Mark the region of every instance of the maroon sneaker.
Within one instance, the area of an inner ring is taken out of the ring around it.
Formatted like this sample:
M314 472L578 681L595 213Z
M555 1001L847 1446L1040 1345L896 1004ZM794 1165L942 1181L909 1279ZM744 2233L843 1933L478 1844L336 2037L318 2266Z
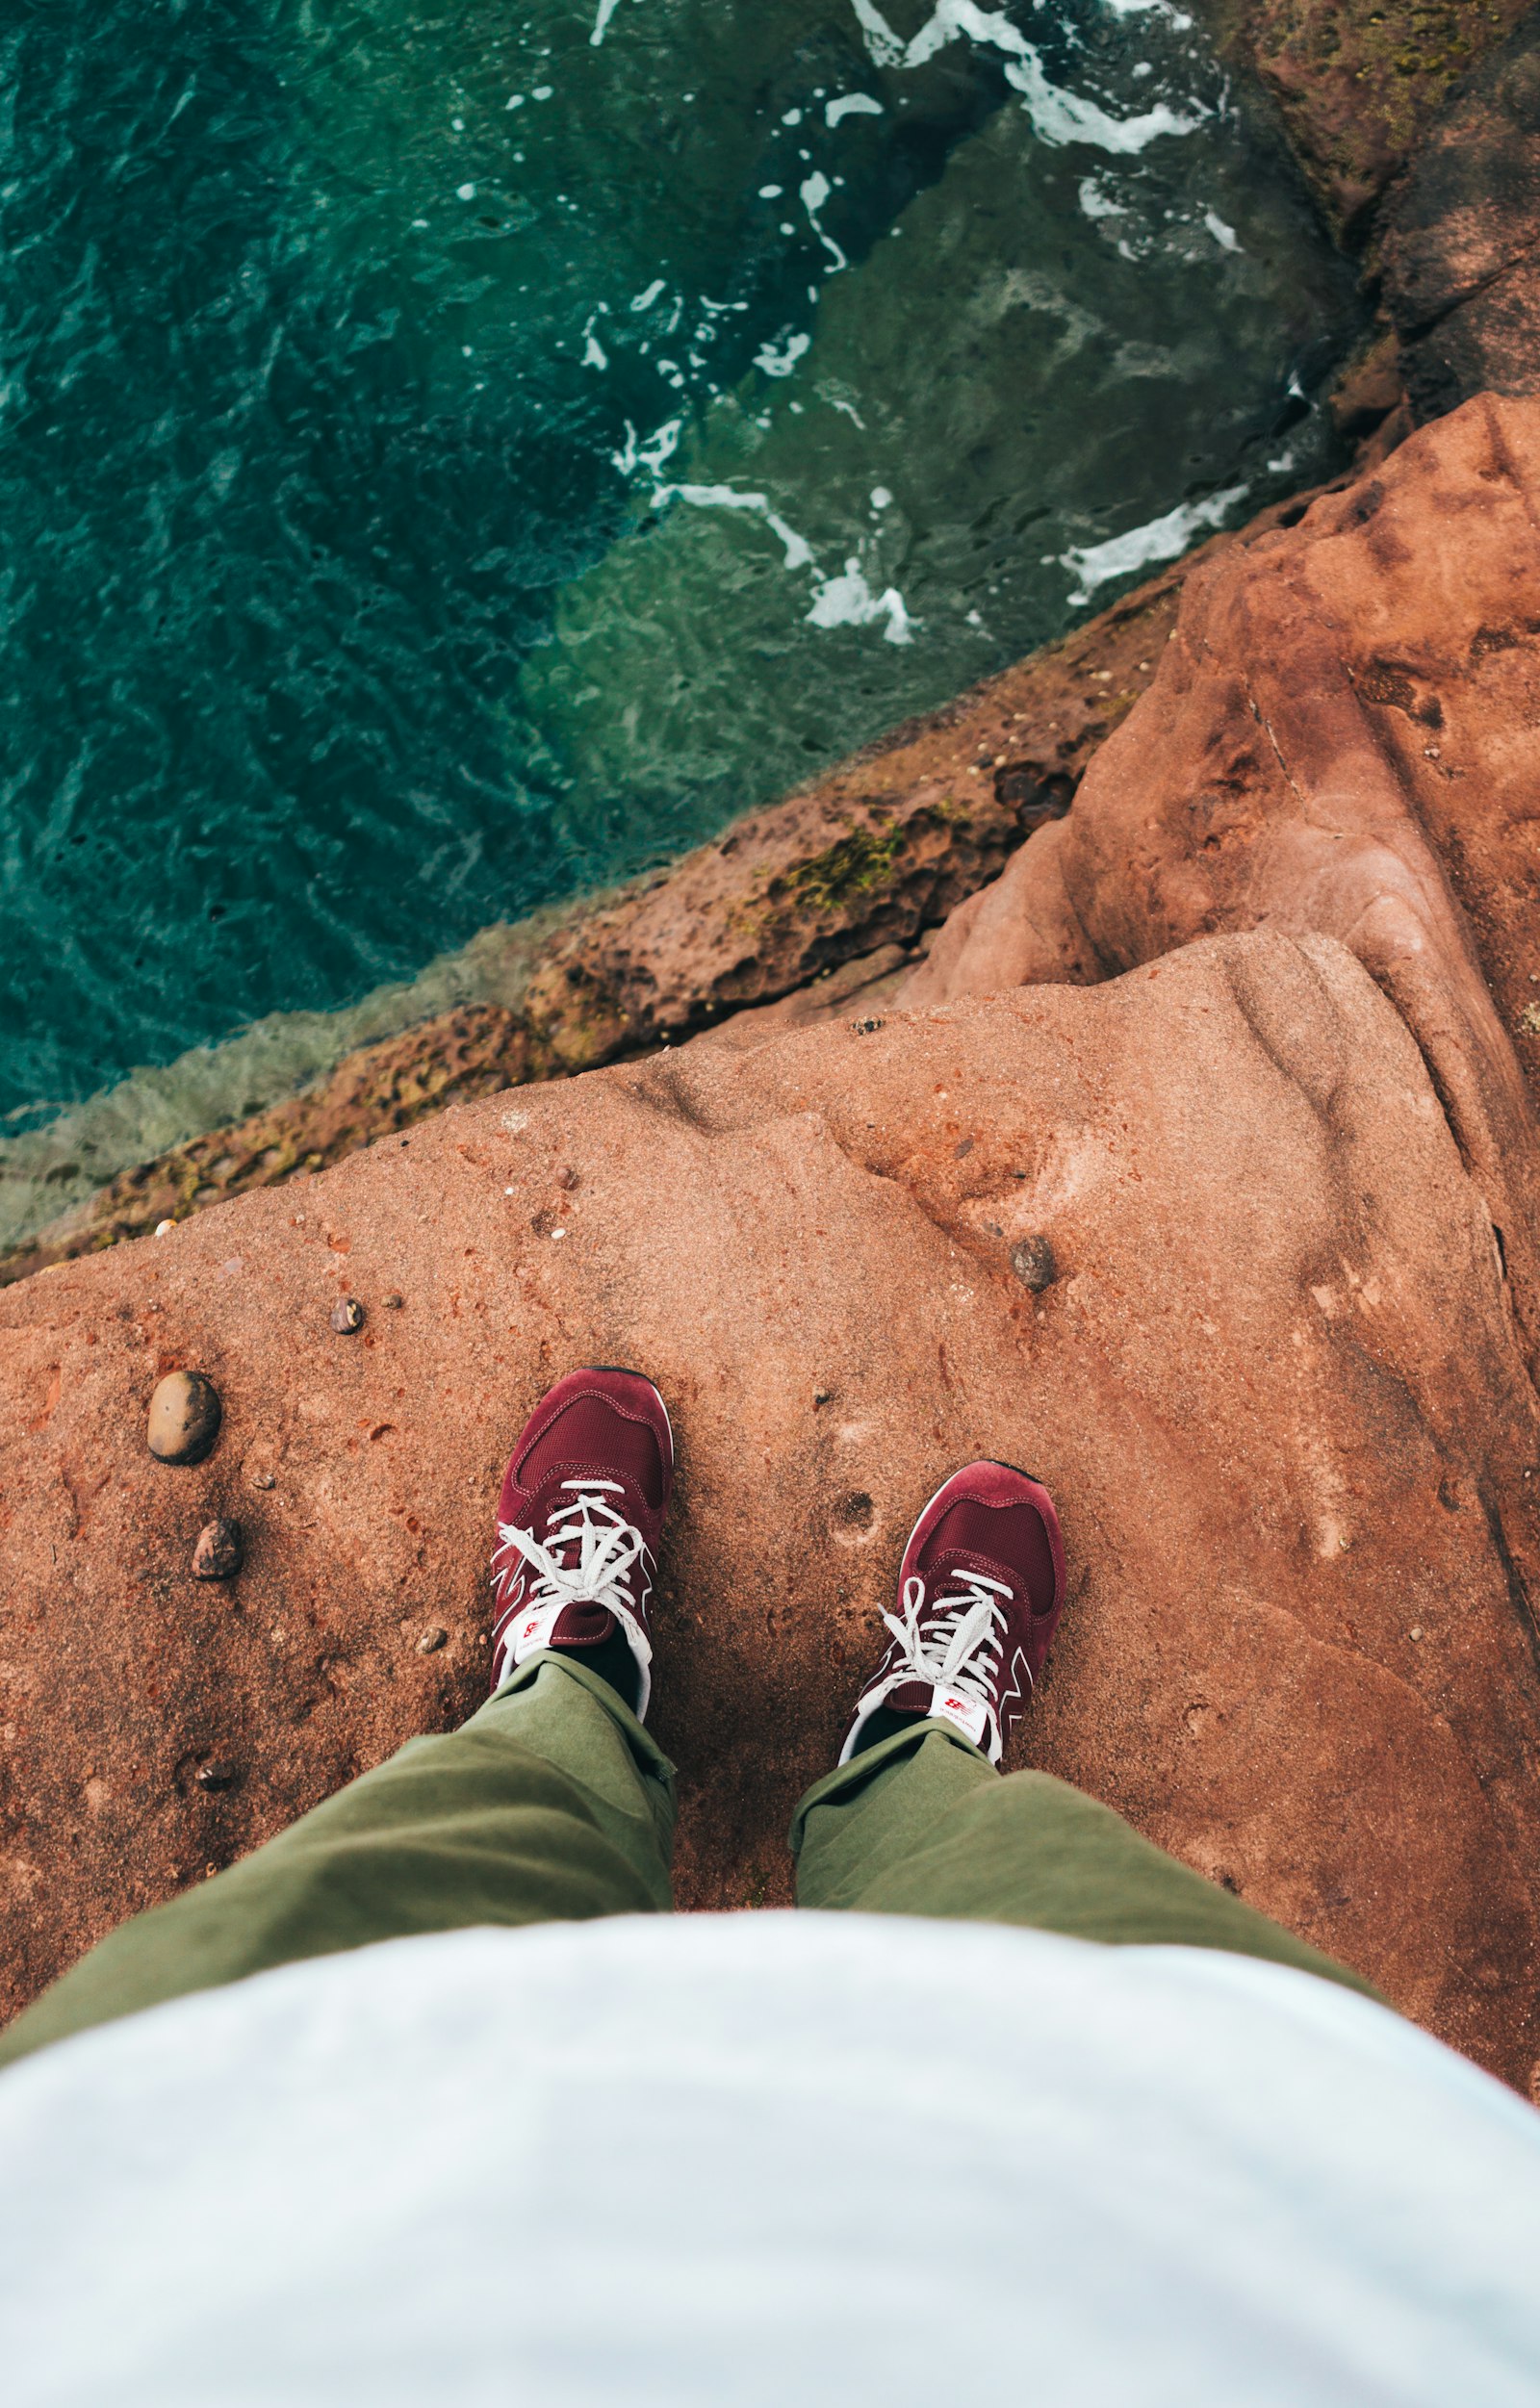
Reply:
M652 1646L648 1606L674 1469L672 1431L662 1397L650 1380L633 1371L599 1367L569 1373L547 1393L519 1439L502 1482L492 1565L498 1611L493 1632L493 1690L526 1658L552 1646L580 1653L623 1634L639 1675L638 1717L644 1716L650 1697Z
M881 1709L948 1722L999 1765L1006 1742L1040 1675L1063 1607L1065 1582L1064 1549L1057 1514L1045 1487L1011 1466L981 1460L953 1474L925 1507L911 1536L900 1567L899 1614L883 1616L892 1639L875 1676L862 1692L838 1761L850 1761L868 1720Z

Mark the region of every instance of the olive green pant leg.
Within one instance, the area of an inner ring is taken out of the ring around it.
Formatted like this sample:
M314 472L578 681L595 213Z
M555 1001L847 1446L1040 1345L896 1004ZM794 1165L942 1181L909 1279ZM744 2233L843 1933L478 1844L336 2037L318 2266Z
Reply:
M1289 1964L1376 1996L1370 1985L1138 1834L1113 1810L1049 1775L1026 1771L1001 1779L979 1751L945 1725L935 1723L894 1734L814 1784L798 1806L791 1831L799 1907L982 1920L1027 1926L1109 1944L1177 1945L1219 1949Z
M0 2036L0 2066L56 2039L190 1992L218 1986L284 1963L395 1937L479 1925L516 1925L668 1908L675 1806L672 1766L611 1687L568 1657L547 1653L531 1659L456 1733L416 1739L230 1869L123 1925L71 1968Z

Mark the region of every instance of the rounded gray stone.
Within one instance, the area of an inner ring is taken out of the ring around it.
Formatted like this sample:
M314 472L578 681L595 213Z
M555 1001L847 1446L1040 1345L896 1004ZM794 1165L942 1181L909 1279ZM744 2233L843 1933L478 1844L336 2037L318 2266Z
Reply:
M179 1465L197 1463L211 1451L219 1431L222 1410L218 1393L202 1373L181 1371L164 1375L151 1396L145 1436L150 1452L160 1461Z

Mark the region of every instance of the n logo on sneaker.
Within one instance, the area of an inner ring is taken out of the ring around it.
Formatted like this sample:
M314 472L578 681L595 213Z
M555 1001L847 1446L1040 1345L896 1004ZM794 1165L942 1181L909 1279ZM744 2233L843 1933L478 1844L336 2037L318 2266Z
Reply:
M1000 1710L1003 1725L1013 1704L1019 1709L1024 1708L1027 1692L1033 1687L1031 1671L1024 1652L1018 1645L1014 1651L1010 1670L1010 1684L1001 1694Z

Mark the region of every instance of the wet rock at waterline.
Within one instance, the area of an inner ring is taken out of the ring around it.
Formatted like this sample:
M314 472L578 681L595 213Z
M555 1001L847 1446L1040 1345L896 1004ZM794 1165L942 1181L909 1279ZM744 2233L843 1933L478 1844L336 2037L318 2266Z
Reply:
M155 1387L150 1400L145 1440L152 1456L170 1465L192 1465L202 1460L213 1449L221 1422L221 1401L213 1384L201 1373L180 1371L167 1374Z

